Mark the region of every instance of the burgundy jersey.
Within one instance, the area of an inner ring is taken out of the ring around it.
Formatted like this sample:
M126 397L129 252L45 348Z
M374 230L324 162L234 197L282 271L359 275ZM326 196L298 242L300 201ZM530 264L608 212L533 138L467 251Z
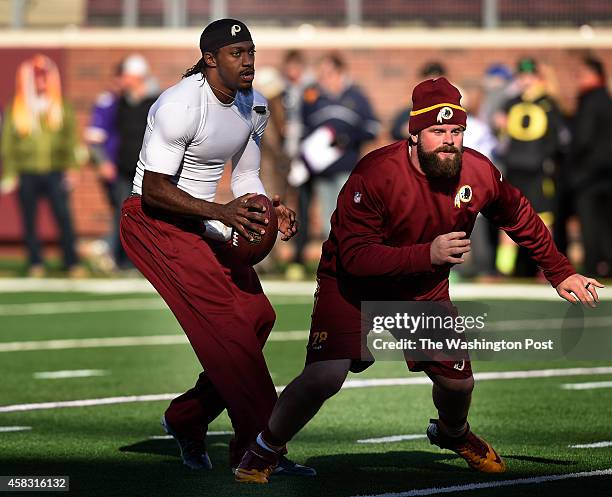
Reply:
M430 245L437 236L451 232L465 231L469 237L479 211L508 234L514 241L528 249L550 283L555 287L575 271L568 259L558 252L548 230L520 191L508 183L486 157L471 149L464 148L461 173L458 178L433 180L427 178L409 160L407 141L400 141L374 151L361 160L340 192L336 210L332 217L330 238L324 243L318 273L320 278L335 278L341 293L356 305L363 300L449 300L448 275L452 265L432 266L430 259Z

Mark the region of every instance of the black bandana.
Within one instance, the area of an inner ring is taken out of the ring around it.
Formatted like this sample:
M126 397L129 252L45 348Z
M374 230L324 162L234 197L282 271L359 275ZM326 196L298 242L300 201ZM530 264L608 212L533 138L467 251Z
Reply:
M212 52L220 48L231 44L248 41L252 41L251 35L246 25L242 22L238 20L229 18L225 18L213 22L205 28L200 38L200 49L202 53L207 52Z

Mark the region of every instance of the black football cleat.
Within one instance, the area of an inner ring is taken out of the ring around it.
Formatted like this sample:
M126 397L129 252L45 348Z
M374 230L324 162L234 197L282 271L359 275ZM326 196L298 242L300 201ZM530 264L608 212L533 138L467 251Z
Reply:
M303 476L310 477L318 475L314 468L298 464L292 461L285 456L281 455L277 466L273 471L272 475L288 476Z
M204 440L199 441L180 436L169 424L164 415L161 419L161 424L167 434L173 437L179 446L181 458L184 464L188 467L195 470L212 470L212 464L205 447Z

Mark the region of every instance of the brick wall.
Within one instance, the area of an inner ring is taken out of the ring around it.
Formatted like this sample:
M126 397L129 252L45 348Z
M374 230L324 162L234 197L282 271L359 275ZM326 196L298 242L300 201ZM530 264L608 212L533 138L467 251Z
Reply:
M450 78L458 84L479 80L485 69L490 63L503 62L513 66L518 58L528 54L548 63L554 68L558 78L562 103L570 110L574 105L576 88L576 62L584 51L577 49L491 49L458 47L451 49L390 48L349 50L342 51L350 66L351 75L370 97L376 112L385 126L385 132L371 148L389 142L388 130L390 121L395 113L409 102L411 89L418 81L418 69L427 61L433 59L442 61L448 68ZM123 58L136 50L148 58L162 88L169 86L179 79L181 73L198 59L199 54L196 49L134 49L126 48L97 48L67 48L56 52L62 60L65 93L76 108L80 130L86 125L90 108L97 94L105 89L110 82L114 66ZM98 236L107 229L109 214L103 195L90 168L85 168L80 175L79 183L73 195L73 205L78 233L82 236ZM257 66L278 65L284 50L266 48L257 50ZM603 48L593 51L602 58L612 72L612 48ZM0 62L15 58L15 49L1 48L0 53ZM314 60L321 55L322 50L305 50L309 59ZM228 185L226 177L221 187L221 199L228 197ZM12 78L5 78L4 86L12 84ZM0 96L8 94L0 88ZM5 106L7 101L1 101L0 105Z

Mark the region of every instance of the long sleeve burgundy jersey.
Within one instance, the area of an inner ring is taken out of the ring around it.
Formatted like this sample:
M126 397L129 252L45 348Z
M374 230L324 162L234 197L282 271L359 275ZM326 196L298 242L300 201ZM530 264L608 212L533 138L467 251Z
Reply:
M337 279L339 288L356 300L449 300L448 276L451 265L431 266L430 245L437 236L451 232L465 231L469 237L479 211L508 234L514 241L528 249L550 283L555 287L575 271L565 256L559 253L548 230L520 191L508 183L486 157L471 149L464 147L462 167L459 177L452 180L429 180L409 160L407 141L400 141L374 151L361 160L339 194L337 208L332 217L330 238L324 243L319 272L319 278L331 277Z

